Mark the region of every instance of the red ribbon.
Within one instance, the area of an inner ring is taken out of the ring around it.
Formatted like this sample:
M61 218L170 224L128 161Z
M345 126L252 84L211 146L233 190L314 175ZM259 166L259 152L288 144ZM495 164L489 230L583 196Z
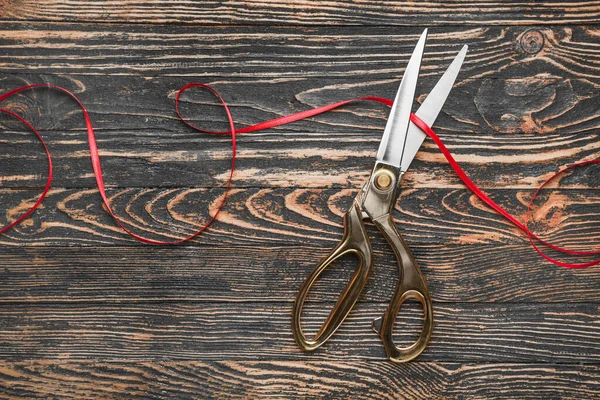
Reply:
M95 135L91 120L87 111L79 99L71 92L58 86L37 84L25 86L0 95L0 102L20 92L41 87L49 88L61 91L73 98L82 110L87 130L91 159L95 177L100 194L108 212L125 232L132 237L144 243L165 245L182 243L198 235L210 226L215 220L224 205L231 186L236 157L236 134L253 132L271 128L315 116L354 102L363 101L374 101L390 106L394 103L391 100L379 97L369 96L352 99L334 103L267 121L236 130L232 116L226 103L217 91L208 85L200 83L190 83L181 88L176 95L175 103L176 113L183 122L195 130L206 133L220 135L231 135L232 145L231 170L225 188L225 193L222 197L213 216L207 223L194 233L184 238L169 242L154 240L142 237L130 231L118 218L113 211L106 194ZM600 259L584 263L566 263L553 258L544 253L534 241L537 241L550 248L566 254L582 256L599 255L600 250L592 251L578 251L558 246L543 240L530 231L528 227L531 216L531 208L541 189L557 176L568 170L581 166L600 163L600 159L577 163L564 168L546 180L535 192L528 205L525 224L519 221L491 199L469 178L435 132L424 122L415 115L411 113L411 121L433 140L458 176L475 195L501 215L527 234L530 242L534 248L542 257L558 266L569 268L585 268L600 264ZM225 110L229 125L229 131L211 131L202 129L188 122L181 114L179 108L180 97L186 91L195 87L201 87L210 91L218 98ZM14 221L0 229L1 234L28 217L41 203L46 196L50 188L52 179L52 162L49 150L39 132L25 119L11 111L0 108L0 112L7 114L17 119L35 133L46 151L48 162L48 176L46 185L40 197L34 205Z

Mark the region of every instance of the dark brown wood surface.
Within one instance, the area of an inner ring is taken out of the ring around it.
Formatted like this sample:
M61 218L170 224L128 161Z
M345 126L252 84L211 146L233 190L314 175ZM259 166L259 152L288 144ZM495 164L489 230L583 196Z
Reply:
M303 354L294 344L290 324L292 302L305 276L341 237L343 213L369 172L388 110L379 104L360 103L305 121L238 137L238 160L231 196L215 224L198 238L180 247L142 245L124 234L104 210L93 177L82 114L68 97L44 89L22 94L0 104L32 120L47 141L54 160L54 186L39 211L0 238L0 399L178 398L339 398L391 399L600 398L600 270L566 270L547 263L532 250L526 236L481 203L461 183L433 143L427 139L407 176L393 216L419 262L434 298L435 330L430 345L418 360L401 366L387 362L380 340L370 329L371 320L384 312L397 280L397 266L390 249L370 225L377 267L356 307L338 333L318 351ZM213 215L229 172L230 137L199 134L178 121L173 109L176 90L190 80L215 86L230 105L236 124L243 126L347 98L369 95L392 97L417 37L425 26L431 27L418 91L421 102L462 45L469 44L469 55L435 128L472 179L503 206L523 221L532 191L562 166L600 156L600 5L597 1L455 2L290 2L110 1L0 0L0 93L30 83L50 83L67 87L83 100L96 128L105 178L114 211L138 234L167 241L192 233ZM600 168L591 166L561 177L537 201L532 225L544 238L579 249L600 248ZM40 144L14 120L0 115L0 223L7 224L36 200L45 182L46 160ZM306 316L306 329L315 333L354 268L348 261L325 274L313 292ZM208 129L227 129L222 110L207 93L195 89L182 96L182 113ZM398 344L409 343L419 325L419 310L409 305L399 318L395 337Z

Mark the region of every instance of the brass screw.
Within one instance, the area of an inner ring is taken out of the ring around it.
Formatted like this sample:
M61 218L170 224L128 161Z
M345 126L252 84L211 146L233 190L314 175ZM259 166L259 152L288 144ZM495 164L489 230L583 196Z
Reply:
M392 178L389 173L384 172L380 172L376 177L375 180L375 184L377 188L381 190L385 190L389 188L391 186L392 182Z

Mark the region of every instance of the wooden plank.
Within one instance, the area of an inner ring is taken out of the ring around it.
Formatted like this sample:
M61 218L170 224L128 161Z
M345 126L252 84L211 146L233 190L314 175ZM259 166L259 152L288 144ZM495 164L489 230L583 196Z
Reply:
M5 19L56 21L77 21L95 23L167 23L171 24L228 25L376 25L409 26L420 25L510 25L597 23L600 16L600 11L596 1L565 2L560 0L511 2L481 1L476 3L465 0L446 2L438 0L419 3L404 0L381 2L372 0L358 2L347 0L336 0L327 2L265 1L252 1L236 0L225 2L197 2L190 0L180 1L175 4L166 0L154 2L150 5L142 0L134 0L118 5L108 0L80 3L76 3L66 0L52 0L40 2L33 0L12 1L5 0L0 3L0 15Z
M363 134L333 134L308 132L279 136L271 132L265 136L249 134L238 137L237 163L233 181L233 187L269 188L273 187L354 189L361 186L370 173L381 133ZM185 133L158 131L128 131L118 130L98 132L98 143L105 181L107 187L147 188L222 187L229 177L231 150L229 137L210 137L182 128ZM483 189L512 189L533 190L566 165L600 157L600 129L571 135L558 133L539 135L468 134L440 132L441 137L466 173ZM47 176L47 159L42 147L31 132L3 132L0 171L0 181L4 188L44 188ZM54 170L53 186L57 188L92 188L96 186L85 132L42 132L52 152ZM434 143L428 138L421 148L405 177L406 188L458 188L465 187ZM582 169L574 171L571 177L562 180L561 187L582 188L599 187L591 174Z
M249 134L239 136L236 169L233 178L233 186L239 188L325 188L352 189L360 187L370 173L381 133L353 134L300 133L276 137L272 132L265 136ZM109 187L147 188L223 187L229 177L231 151L229 138L209 137L182 128L184 134L161 131L102 131L97 134L105 183ZM600 130L570 135L558 133L539 135L523 135L439 133L464 170L481 188L533 190L564 166L600 156ZM4 188L44 188L47 176L47 158L41 146L31 132L3 132L0 171L0 181ZM55 188L92 188L96 186L86 137L83 132L59 133L43 132L51 151L54 169L53 184ZM458 188L465 187L433 142L428 138L421 148L404 179L405 188ZM593 188L599 185L592 175L593 167L574 171L569 178L557 180L563 188Z
M363 361L358 362L230 361L162 361L137 363L128 361L40 361L0 362L0 394L15 399L31 399L57 397L64 399L99 398L121 398L126 391L128 399L155 399L167 397L181 399L194 399L201 395L207 398L275 398L296 399L315 398L391 399L398 398L457 399L470 398L503 399L517 397L521 399L555 398L568 399L594 398L599 390L600 372L597 365L563 364L469 364L426 362L403 364Z
M126 303L199 302L292 302L308 273L329 252L328 243L317 246L181 246L168 248L151 246L137 247L1 247L0 252L0 302L9 307L14 303ZM466 246L442 246L415 244L411 239L411 246L425 276L434 302L438 303L470 302L600 302L597 283L600 279L599 269L569 270L548 264L526 244L474 244ZM391 251L378 236L374 236L375 262L374 270L359 301L387 303L392 296L398 278L397 265ZM310 301L331 302L335 301L357 265L351 258L326 271L311 292Z
M92 304L32 305L16 304L1 308L0 355L4 361L48 360L127 359L134 361L151 361L168 359L189 360L274 360L321 361L386 360L380 339L371 329L372 318L384 314L386 303L362 303L357 306L333 338L323 347L310 353L302 352L295 344L290 331L291 303L178 303L150 304ZM477 362L598 363L600 359L600 312L598 303L545 304L541 303L501 304L437 304L434 311L435 327L430 344L418 360L442 362ZM422 317L410 304L403 309L395 333L395 342L400 345L411 344ZM315 303L305 312L304 321L305 331L314 334L334 303Z
M232 191L215 224L194 243L216 246L233 244L254 246L321 245L331 246L340 239L342 228L342 217L359 190L274 188L270 189L237 189ZM410 244L418 245L467 246L475 243L499 245L528 243L527 237L465 189L409 189L400 192L393 216L401 231ZM0 244L21 246L76 245L92 245L139 244L123 232L103 208L97 189L71 190L58 189L50 192L40 208L18 227L0 236ZM148 189L110 189L109 194L114 212L137 233L153 239L172 240L188 235L203 226L214 213L224 189L198 189L192 188ZM600 200L593 190L549 190L536 204L533 228L545 238L566 246L594 246L598 241L597 229ZM37 200L40 192L31 190L2 190L0 194L1 202L7 209L0 219L3 226L22 213ZM489 196L523 221L532 191L506 190L487 190ZM584 173L575 180L586 179Z
M231 79L252 77L265 79L324 78L360 79L363 84L371 79L398 80L423 28L396 28L392 33L388 27L341 28L337 27L192 27L165 25L112 25L21 23L0 22L0 41L3 51L0 57L0 69L7 73L23 73L105 75L176 76L197 79L214 77ZM464 44L469 45L469 53L461 72L461 79L501 78L515 79L543 74L544 79L556 76L572 79L580 78L599 84L597 40L600 28L593 25L569 27L536 27L532 30L524 27L491 27L487 28L441 27L430 31L421 77L439 76ZM536 90L541 95L544 91L534 86L520 93ZM96 85L114 86L101 79ZM267 97L264 90L259 97Z

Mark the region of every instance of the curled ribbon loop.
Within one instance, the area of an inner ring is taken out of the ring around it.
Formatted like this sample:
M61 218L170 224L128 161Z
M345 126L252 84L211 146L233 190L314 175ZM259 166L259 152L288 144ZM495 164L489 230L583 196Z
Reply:
M193 234L178 240L168 242L148 239L131 232L117 217L110 206L105 189L96 139L91 120L87 111L79 99L71 92L58 86L37 84L25 86L0 95L0 102L20 92L42 87L58 90L72 97L82 110L87 130L92 166L100 194L108 212L125 232L132 237L144 243L164 245L178 244L196 237L213 223L224 205L231 186L236 161L236 134L254 132L283 125L318 115L355 102L364 101L372 101L391 106L394 102L385 98L369 96L346 100L288 115L236 130L232 116L227 104L217 91L208 85L195 82L183 86L178 92L175 99L176 113L185 124L198 131L218 135L231 135L232 152L230 173L225 188L225 193L219 202L216 210L210 220ZM528 235L529 240L533 247L542 257L558 266L569 268L584 268L600 264L600 259L584 263L567 263L554 259L543 252L535 243L535 240L550 248L566 254L582 256L599 255L600 251L578 251L564 248L545 241L530 231L528 227L533 203L541 190L555 177L567 170L586 165L600 163L600 160L592 160L574 164L563 169L544 182L533 195L527 209L526 220L524 224L519 221L491 199L468 177L442 141L431 128L413 113L410 120L434 141L457 175L470 190L485 203ZM207 89L216 96L224 108L229 125L229 131L213 131L202 129L192 124L181 115L179 105L181 95L186 91L196 87ZM33 206L14 221L0 229L0 233L5 232L29 216L41 203L48 192L52 179L52 165L50 153L38 131L28 122L20 116L8 110L0 109L0 113L5 113L17 119L35 133L45 149L48 160L48 179L41 196Z
M53 85L35 84L21 87L6 93L0 96L0 102L21 92L42 87L60 91L70 96L79 106L82 110L87 131L90 154L94 174L99 192L107 211L123 231L138 241L149 244L162 245L180 244L194 238L205 230L214 222L224 205L231 186L235 162L236 144L234 123L227 104L213 88L202 84L189 84L180 90L176 99L176 106L178 111L179 96L182 92L194 86L201 86L208 89L218 97L224 107L229 122L230 132L224 132L232 135L232 147L231 170L225 188L225 193L221 198L214 213L207 223L191 235L174 241L160 241L146 238L136 234L127 228L114 213L106 193L105 187L94 129L88 113L81 101L71 92L61 87ZM26 120L9 110L0 110L18 119L34 132L42 144L48 157L49 170L47 183L42 195L34 205L16 220L1 229L0 233L4 232L20 222L32 213L41 203L49 191L52 178L52 164L49 151L39 132ZM182 118L185 123L197 130L206 132L195 127Z
M600 251L577 251L559 247L541 239L536 236L528 229L528 225L531 218L531 210L535 200L538 196L541 190L552 180L566 171L579 167L594 164L600 164L600 160L590 160L577 163L568 166L559 171L546 180L535 192L530 201L527 208L525 230L528 236L530 243L537 253L549 262L562 267L580 269L598 265L600 264L600 259L591 261L586 263L566 263L555 259L547 255L536 245L535 240L536 240L553 249L570 255L591 256L600 254Z

